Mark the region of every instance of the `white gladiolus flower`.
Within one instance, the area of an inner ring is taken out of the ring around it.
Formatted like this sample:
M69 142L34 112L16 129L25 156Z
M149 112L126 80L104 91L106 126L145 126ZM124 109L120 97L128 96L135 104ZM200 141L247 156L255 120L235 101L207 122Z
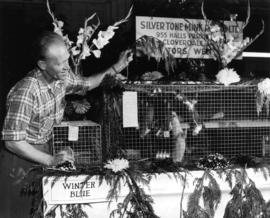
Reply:
M91 26L87 26L84 30L84 28L80 28L78 32L77 41L76 43L78 46L83 43L83 40L88 37L88 38L92 38L91 37L94 32L93 28Z
M220 31L220 27L217 25L213 25L210 30L210 32L216 32Z
M81 59L84 59L92 54L90 54L90 49L88 45L84 45L83 47L83 51Z
M110 39L114 36L115 32L113 31L119 27L111 26L109 26L106 31L100 31L98 34L98 38L93 40L93 44L95 44L95 45L98 49L102 49L104 46L108 44Z
M57 22L57 23L60 28L63 28L64 24L64 22L60 20Z
M53 23L54 27L54 32L61 36L63 36L62 29L57 26Z
M77 43L76 41L77 46L78 46L83 43L84 37L84 35L83 34L79 34L77 37Z
M92 50L92 52L96 58L100 58L101 54L101 51L99 50Z
M270 93L270 79L268 78L267 78L262 81L263 82L258 83L258 90L262 93L266 95L269 95Z
M53 23L54 27L54 32L58 34L59 35L63 36L63 30L62 29L64 25L64 22L62 21L56 21L56 23Z
M66 36L62 36L65 42L68 47L71 47L74 42L69 39L68 35L64 35Z
M105 45L109 43L109 41L103 38L98 37L100 38L96 39L93 39L93 43L98 49L102 49Z
M77 48L79 47L74 46L76 47L72 47L71 50L71 52L73 56L77 56L80 52L81 51Z
M106 36L108 39L109 40L110 39L114 36L115 32L114 31L120 27L113 26L109 26L106 31Z
M129 161L125 159L120 158L122 159L116 159L108 161L106 165L105 164L104 168L111 169L114 173L115 171L115 173L123 170L129 168Z
M75 71L76 74L82 72L77 72L81 61L91 55L91 52L98 59L101 55L101 50L104 46L108 44L110 39L115 35L115 30L119 28L120 24L124 23L128 21L131 15L132 9L134 7L131 7L126 17L116 22L112 25L107 27L106 31L99 31L97 39L92 40L93 35L99 27L101 22L100 22L99 18L95 13L85 19L84 26L83 28L79 28L76 42L71 41L68 36L63 33L64 22L56 18L50 7L49 0L46 0L47 10L53 21L54 32L63 37L65 43L70 54ZM97 22L95 24L93 18L96 18ZM74 45L72 44L77 43ZM94 44L96 47L95 49Z
M220 27L217 25L215 25L211 27L210 32L210 39L214 41L214 42L218 42L224 39L223 35L222 35Z
M83 28L79 28L78 34L80 35L84 33L84 29Z
M225 68L221 70L220 70L216 76L218 82L219 82L225 85L226 86L230 85L231 83L235 83L240 81L240 78L238 74L233 69L229 68Z

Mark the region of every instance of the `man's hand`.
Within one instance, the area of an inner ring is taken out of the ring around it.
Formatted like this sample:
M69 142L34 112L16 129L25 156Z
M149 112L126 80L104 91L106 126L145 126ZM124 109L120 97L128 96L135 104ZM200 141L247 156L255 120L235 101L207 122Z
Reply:
M123 69L127 67L132 60L133 62L133 53L131 49L128 49L120 53L119 59L118 59L117 63L112 66L113 69L115 74L120 73Z
M56 166L61 164L65 162L70 162L73 166L74 160L75 162L74 154L73 150L69 147L68 147L65 149L60 151L53 156L53 160L52 161L51 166Z
M85 79L85 83L88 88L88 92L89 91L99 86L103 80L106 75L110 75L114 77L119 80L125 80L126 78L122 75L119 73L125 68L126 68L133 59L133 53L131 49L129 49L122 52L121 53L117 62L118 63L116 63L104 71L101 72L90 76L86 78L83 79Z
M70 147L67 148L61 151L53 156L50 154L46 152L40 150L35 147L24 140L20 140L22 141L5 141L6 148L12 152L16 154L22 158L40 164L47 166L55 166L64 162L68 161L72 163L74 162L74 153Z

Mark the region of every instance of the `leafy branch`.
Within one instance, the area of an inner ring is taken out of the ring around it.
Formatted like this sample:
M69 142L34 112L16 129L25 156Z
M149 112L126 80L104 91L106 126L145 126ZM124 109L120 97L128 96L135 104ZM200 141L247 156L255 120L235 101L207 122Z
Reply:
M266 215L266 204L264 200L260 191L256 187L254 182L249 178L245 168L240 169L236 171L236 182L230 194L232 195L232 199L227 203L224 215L224 218L253 218L255 217L266 218L265 213Z
M221 199L221 191L219 186L216 180L212 174L210 170L205 170L202 176L203 177L197 178L194 180L195 186L193 193L189 196L188 205L187 211L184 211L184 217L187 218L210 218L214 217L215 211ZM204 204L204 208L200 206L199 202L202 197ZM206 181L208 181L208 185L204 185Z
M121 187L128 187L128 194L124 198L123 202L118 204L116 209L111 212L110 216L111 218L115 217L124 218L122 217L137 218L157 218L158 216L154 214L154 210L152 206L153 200L150 195L146 194L143 188L139 187L138 183L148 187L150 181L150 177L144 174L137 170L132 170L126 169L113 174L115 175L109 174L106 177L106 181L110 184L111 188L108 193L107 199L111 202L115 199L117 202L120 192L121 194Z

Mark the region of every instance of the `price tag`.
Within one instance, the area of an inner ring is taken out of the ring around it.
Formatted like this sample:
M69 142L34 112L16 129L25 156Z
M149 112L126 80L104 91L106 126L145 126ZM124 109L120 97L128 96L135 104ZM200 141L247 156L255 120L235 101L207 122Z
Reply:
M129 127L136 127L136 129L139 125L138 124L138 107L137 103L138 101L137 92L125 91L127 92L123 92L123 104L122 102L123 108L123 126L124 128Z
M78 141L79 133L79 127L77 126L68 126L68 141Z
M170 132L168 131L164 131L163 136L164 134L164 138L169 138L170 136Z

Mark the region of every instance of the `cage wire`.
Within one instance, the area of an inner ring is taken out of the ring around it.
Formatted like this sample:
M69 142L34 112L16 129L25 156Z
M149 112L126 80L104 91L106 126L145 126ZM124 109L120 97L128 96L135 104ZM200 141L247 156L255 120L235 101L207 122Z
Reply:
M89 121L73 121L63 122L60 124L55 126L53 130L53 138L52 142L53 148L53 155L60 151L70 146L74 152L75 160L75 165L100 165L102 162L102 156L101 133L101 126L95 122Z
M225 86L220 84L206 83L176 83L171 85L149 84L124 84L125 91L133 91L137 92L138 117L139 124L139 128L123 128L122 123L122 115L115 117L111 111L107 112L107 121L103 122L107 146L118 144L126 153L127 159L135 159L169 157L178 162L184 161L191 161L204 156L215 153L219 153L230 159L237 155L266 156L270 156L270 123L266 111L258 115L256 107L256 99L257 85L235 85ZM117 101L121 108L122 101L120 96ZM177 132L175 128L175 120L178 128L180 125L180 131ZM111 107L105 103L105 107ZM111 120L110 116L114 116Z

